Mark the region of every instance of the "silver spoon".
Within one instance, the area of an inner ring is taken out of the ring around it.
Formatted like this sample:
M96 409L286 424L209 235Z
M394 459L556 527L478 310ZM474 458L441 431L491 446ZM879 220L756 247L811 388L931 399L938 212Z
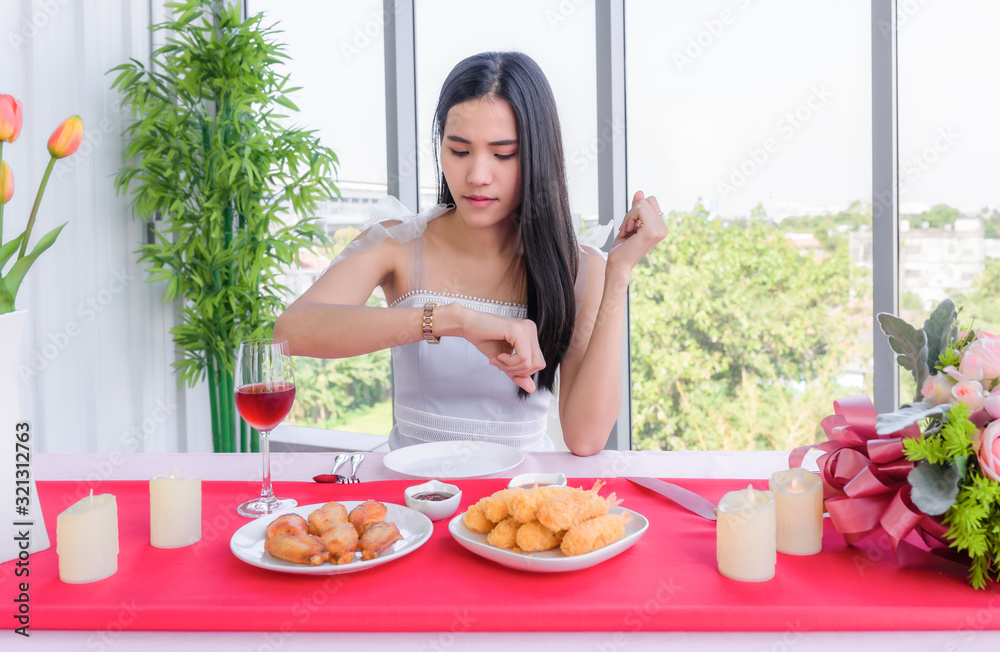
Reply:
M357 483L361 481L356 477L356 473L358 466L364 459L364 454L355 454L350 457L352 465L352 472L350 477L345 482L352 483Z
M334 466L329 474L321 474L313 477L313 481L321 483L343 483L346 481L345 477L336 473L338 467L346 461L350 457L346 454L340 454L336 456Z

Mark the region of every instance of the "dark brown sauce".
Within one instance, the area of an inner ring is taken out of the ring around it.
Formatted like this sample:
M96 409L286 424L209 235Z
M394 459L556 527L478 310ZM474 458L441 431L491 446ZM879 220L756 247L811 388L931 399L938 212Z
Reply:
M436 501L444 501L454 496L454 494L439 492L428 492L416 494L412 497L419 500Z

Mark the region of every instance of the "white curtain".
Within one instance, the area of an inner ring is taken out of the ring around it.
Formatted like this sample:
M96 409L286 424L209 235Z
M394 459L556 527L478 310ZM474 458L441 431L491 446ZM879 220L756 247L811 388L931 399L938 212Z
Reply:
M135 252L147 236L147 225L131 216L130 197L116 195L113 177L123 162L123 131L130 116L110 87L114 77L108 70L133 58L148 64L151 38L148 25L163 19L162 0L3 0L0 15L0 93L13 95L24 103L24 127L17 142L4 145L3 157L14 171L15 195L4 212L4 241L22 232L48 159L46 140L63 119L78 113L84 122L84 139L77 153L56 163L38 215L31 244L55 226L68 222L55 244L32 266L18 294L16 307L29 313L20 361L2 360L0 364L18 364L23 414L31 421L36 451L56 453L106 452L113 467L117 453L211 451L206 389L180 389L170 366L175 357L169 329L174 325L174 305L162 303L163 283L149 283Z

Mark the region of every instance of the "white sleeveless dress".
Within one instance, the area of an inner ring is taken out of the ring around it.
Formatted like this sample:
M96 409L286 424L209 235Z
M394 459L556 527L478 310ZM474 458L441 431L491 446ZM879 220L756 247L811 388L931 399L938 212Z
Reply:
M518 387L469 342L462 337L443 337L438 345L423 340L392 348L394 411L395 424L389 436L390 449L428 442L460 440L498 443L529 451L553 450L553 445L546 432L551 393L540 388L523 399L518 396ZM357 253L370 250L387 237L407 245L409 289L388 308L421 308L431 300L443 305L457 302L469 308L506 317L524 319L528 308L524 305L431 291L426 285L427 269L422 236L428 222L448 212L452 206L440 205L418 215L399 214L400 206L389 199L386 210L374 216L375 221L364 236L351 243L330 265ZM577 303L579 307L585 282L585 273L579 273L576 285ZM579 269L586 270L588 252L581 248ZM397 224L387 224L386 220L402 220Z

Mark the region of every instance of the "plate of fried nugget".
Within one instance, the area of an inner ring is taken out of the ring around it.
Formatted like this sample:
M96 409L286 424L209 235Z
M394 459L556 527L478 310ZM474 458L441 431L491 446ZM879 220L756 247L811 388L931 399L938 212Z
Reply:
M525 488L519 487L504 489L482 499L449 522L449 530L454 539L469 551L502 565L521 570L540 572L563 572L589 568L621 553L633 545L648 529L648 519L633 511L621 508L613 493L604 498L598 494L603 484L598 480L591 489L551 486Z
M235 556L253 566L286 573L329 575L362 571L403 556L417 549L429 539L433 531L433 524L426 516L405 506L369 500L334 502L298 506L277 514L256 519L238 529L231 539L230 547Z

